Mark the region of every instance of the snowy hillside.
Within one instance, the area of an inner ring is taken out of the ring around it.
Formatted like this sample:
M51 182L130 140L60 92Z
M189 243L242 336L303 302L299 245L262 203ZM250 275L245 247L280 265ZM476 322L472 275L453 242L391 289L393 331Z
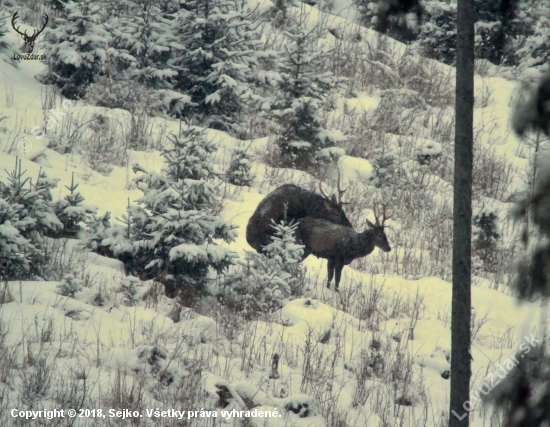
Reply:
M334 69L349 79L319 112L333 132L329 135L346 153L339 162L347 204L344 209L356 230L363 231L374 218L373 205L385 201L392 212L386 232L393 251L386 253L375 247L374 252L344 268L339 294L326 287L327 261L309 256L303 295L285 298L281 308L252 317L225 307L213 296L201 298L192 310L165 296L158 280L142 280L127 274L123 262L83 248L84 231L74 236L47 240L51 277L7 281L1 285L0 326L0 425L142 426L233 425L268 426L442 426L448 423L451 298L452 172L454 69L421 57L401 44L356 25L354 7L347 1L336 1L330 14L304 4L306 27L319 31L318 44L333 49ZM34 77L45 68L39 61L0 60L0 181L6 183L18 160L33 184L41 172L59 181L52 191L54 201L69 195L72 179L85 200L79 207L101 216L110 211L112 224L121 225L129 205L145 195L137 180L142 171L161 174L165 163L159 147L188 128L183 121L158 117L138 118L124 109L93 106L85 101L66 101L55 87L42 84ZM472 324L472 396L498 366L536 334L541 317L540 303L518 303L509 288L513 264L522 249L520 231L510 212L529 178L534 145L518 139L509 129L510 103L519 86L510 69L479 66L476 77L474 195L474 216L495 214L499 239L492 252L475 251ZM243 140L212 128L206 130L206 139L215 143L211 174L223 224L235 226L236 239L214 239L221 252L243 260L251 249L245 237L246 224L262 198L281 185L292 183L316 192L321 176L328 192L336 189L336 170L328 168L317 176L271 162L276 134ZM103 409L99 416L27 421L12 416L11 410L32 411L52 409ZM250 185L239 186L222 179L239 147L250 155ZM491 409L472 398L471 424L475 426L490 426ZM228 415L232 411L275 411L274 417ZM271 28L266 43L285 43L284 31ZM30 131L48 117L51 124L43 138ZM110 414L109 409L139 411L125 420ZM179 416L154 414L154 410L198 411ZM16 47L22 44L15 31L9 31L5 39ZM210 271L211 291L224 278ZM138 148L130 144L139 136L147 143ZM267 11L272 3L262 0L257 5ZM361 35L351 41L346 32Z

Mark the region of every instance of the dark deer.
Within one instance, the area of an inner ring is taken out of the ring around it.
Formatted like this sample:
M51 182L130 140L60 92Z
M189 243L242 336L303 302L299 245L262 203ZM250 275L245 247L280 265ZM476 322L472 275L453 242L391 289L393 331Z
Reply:
M322 190L321 182L319 186L322 195L311 192L292 184L286 184L269 193L259 204L248 222L246 230L246 240L257 252L261 253L264 247L271 243L273 234L273 222L278 224L286 218L286 222L297 221L306 217L321 218L347 228L352 227L342 208L345 203L340 200L345 190L340 189L340 172L338 178L338 197L335 193L329 198Z
M384 229L384 222L391 217L386 215L386 205L382 205L383 209L381 220L374 205L375 225L367 219L368 229L358 234L353 228L340 225L320 218L308 217L301 220L298 227L298 242L305 245L303 259L312 254L319 258L328 259L327 287L329 287L335 272L335 290L338 291L342 271L344 266L349 264L354 260L368 255L373 251L375 246L386 252L391 251Z
M49 18L47 14L45 14L45 22L40 30L34 30L32 35L29 36L26 29L24 33L19 31L19 27L14 26L18 15L17 11L13 16L11 23L12 23L12 26L17 33L21 35L26 44L27 53L32 53L34 49L36 39L42 32L45 28L48 22Z

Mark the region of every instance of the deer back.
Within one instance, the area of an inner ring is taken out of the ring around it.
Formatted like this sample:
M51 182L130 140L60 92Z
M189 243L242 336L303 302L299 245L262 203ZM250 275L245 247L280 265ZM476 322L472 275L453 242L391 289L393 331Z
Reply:
M262 246L269 244L272 233L272 222L278 223L285 218L285 209L287 222L298 221L302 218L309 216L326 219L333 222L348 227L352 226L339 203L315 193L306 190L292 184L287 184L278 188L269 194L262 200L249 220L246 232L247 242L260 253Z

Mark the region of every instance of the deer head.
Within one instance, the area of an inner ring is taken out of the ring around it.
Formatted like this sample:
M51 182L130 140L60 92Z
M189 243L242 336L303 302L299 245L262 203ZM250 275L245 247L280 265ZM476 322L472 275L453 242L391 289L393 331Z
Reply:
M26 44L27 52L29 54L33 52L36 39L42 32L46 26L48 22L49 18L47 14L45 14L45 22L40 30L34 30L32 35L29 36L26 29L24 33L19 31L19 27L15 27L15 22L18 16L18 11L13 16L11 23L12 23L12 26L17 33L21 35Z
M322 195L327 199L331 201L335 204L342 206L342 205L349 204L349 202L343 202L342 200L342 196L349 188L349 187L343 190L342 191L341 184L341 177L340 168L338 168L337 171L338 175L337 184L337 195L336 193L332 194L333 195L329 197L323 190L322 185L322 181L323 180L319 181L319 188L321 195Z
M384 251L387 252L391 251L391 248L387 239L384 229L384 222L392 217L386 214L386 204L382 204L383 209L382 211L382 215L380 216L377 211L376 204L373 204L373 210L375 217L375 224L371 223L367 218L367 223L372 233L373 239L373 243L378 247Z

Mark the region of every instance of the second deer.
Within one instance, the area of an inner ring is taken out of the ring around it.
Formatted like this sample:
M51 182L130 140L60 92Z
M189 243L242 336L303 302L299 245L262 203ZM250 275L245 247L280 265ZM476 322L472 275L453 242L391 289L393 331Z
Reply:
M359 234L350 227L343 226L320 218L308 217L301 219L298 228L298 241L305 246L302 260L311 254L328 260L327 288L330 288L330 284L335 274L335 290L338 291L342 271L344 266L349 264L354 260L368 255L377 247L386 252L391 251L384 229L384 223L391 217L386 215L386 205L382 205L383 209L381 217L377 215L377 211L375 205L373 208L375 216L375 224L367 220L368 228Z

